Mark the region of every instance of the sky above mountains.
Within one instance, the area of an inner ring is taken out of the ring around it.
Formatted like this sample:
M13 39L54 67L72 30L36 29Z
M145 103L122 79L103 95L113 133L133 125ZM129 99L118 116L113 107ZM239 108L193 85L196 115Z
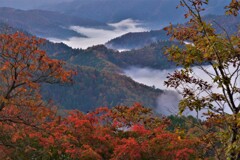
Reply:
M54 6L60 4L66 5L67 4L79 4L80 7L81 5L81 4L94 6L94 2L96 4L102 3L106 3L110 4L126 2L125 0L0 0L0 7L11 7L19 9L43 9L48 7L45 7L49 5ZM168 4L170 8L171 6L175 8L175 4L179 2L179 0L128 0L129 5L130 4L133 2L138 2L142 3L142 1L144 1L150 3L154 1L159 2L159 5L164 4ZM219 6L223 6L229 3L231 1L229 0L210 0L210 5L209 10L213 11L217 12L216 11ZM148 7L146 6L145 6L146 8ZM167 7L166 10L167 12Z
M74 0L0 0L0 7L10 7L20 9L30 9L41 8L41 7L46 5L50 5L63 2L70 2Z

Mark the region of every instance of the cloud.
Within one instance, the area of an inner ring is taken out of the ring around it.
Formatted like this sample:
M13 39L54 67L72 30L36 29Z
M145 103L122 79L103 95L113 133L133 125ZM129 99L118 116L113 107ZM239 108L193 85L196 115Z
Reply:
M91 46L100 44L104 44L108 41L112 39L120 36L127 33L132 32L140 32L147 31L147 29L142 27L140 22L131 19L127 19L116 23L112 23L108 25L114 28L112 30L108 29L89 28L78 26L71 26L70 29L82 34L86 36L88 38L82 37L73 37L67 40L64 40L52 38L47 38L51 41L56 42L62 42L74 48L80 48L85 49Z
M181 96L174 90L170 90L164 85L164 81L168 80L166 78L168 74L173 72L175 70L171 69L159 70L146 67L142 68L134 67L130 67L124 70L124 74L130 77L135 81L149 86L155 86L156 88L164 90L162 94L156 99L157 104L156 108L156 112L163 115L167 116L170 115L174 115L178 114L178 104L181 99Z
M176 91L171 88L167 88L164 84L164 81L168 80L166 79L167 75L172 73L175 71L172 69L160 70L148 68L147 67L143 68L133 67L131 67L124 70L124 74L130 77L135 81L149 86L154 86L157 88L164 90L163 94L159 95L158 99L157 100L157 104L156 111L165 115L173 114L177 114L178 112L178 104L181 99L181 97ZM204 71L197 67L193 67L193 76L208 82L208 83L213 84L213 81ZM222 93L222 90L215 84L214 83L213 92L216 93ZM192 111L186 110L183 115L190 115L197 116L197 113ZM204 69L208 71L209 73L214 74L214 71L211 66L204 66ZM237 104L239 104L240 99L240 95L239 94L234 97ZM232 113L231 112L228 106L225 106L224 110L228 113ZM231 65L228 72L233 73L234 69ZM204 110L199 113L199 117L201 117L206 110ZM240 87L240 82L238 77L237 86ZM208 93L203 93L199 95L202 96L206 96L207 94ZM181 68L176 69L180 71ZM234 76L233 79L235 78Z
M164 91L157 99L157 106L156 111L161 114L166 115L164 116L174 115L178 114L178 105L181 99L181 97L177 92L169 90L164 90Z
M163 89L163 90L168 89L165 85L164 87L164 81L167 80L166 78L168 74L173 72L174 71L173 69L169 69L159 70L146 67L142 68L136 67L132 66L134 67L130 67L124 70L124 74L130 77L137 82L142 83L149 86L155 86L156 88Z

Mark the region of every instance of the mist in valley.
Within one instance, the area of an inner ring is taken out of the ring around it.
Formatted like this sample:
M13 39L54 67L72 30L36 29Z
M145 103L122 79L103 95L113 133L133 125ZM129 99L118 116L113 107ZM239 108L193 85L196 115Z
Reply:
M79 26L73 26L69 27L69 29L77 32L86 36L87 37L72 37L68 39L64 39L48 38L50 41L55 42L62 42L73 48L80 48L85 49L94 45L104 44L110 40L130 32L141 32L150 30L148 29L139 21L131 19L126 19L116 23L110 23L108 24L109 28L106 29L102 28L90 28Z
M171 69L166 69L162 70L154 69L146 67L141 68L137 67L130 67L124 70L124 74L130 77L135 81L155 88L162 89L163 93L158 97L157 102L156 112L160 113L164 115L174 115L178 114L178 104L182 98L180 94L178 92L181 90L176 90L173 88L168 88L164 85L164 81L166 81L168 75L173 73L176 70L181 70L181 68ZM192 76L197 77L195 78L201 79L208 82L209 84L213 84L213 92L216 93L222 93L221 88L216 87L216 83L214 84L212 79L202 70L198 67L197 66L192 68L193 69ZM202 110L201 112L197 113L194 111L187 110L182 114L187 115L198 116L198 118L202 118L204 119L203 113L207 111L208 110ZM212 74L214 74L214 71L211 66L204 66L203 68L207 71ZM226 104L224 110L224 111L228 113L232 113L227 105ZM229 73L233 73L234 69L233 67L230 67ZM208 93L203 93L199 96L206 96L207 94ZM236 95L235 100L236 101L240 101ZM240 86L240 82L238 82L237 84L238 88ZM192 86L196 88L197 90L197 86ZM234 76L233 79L234 81Z

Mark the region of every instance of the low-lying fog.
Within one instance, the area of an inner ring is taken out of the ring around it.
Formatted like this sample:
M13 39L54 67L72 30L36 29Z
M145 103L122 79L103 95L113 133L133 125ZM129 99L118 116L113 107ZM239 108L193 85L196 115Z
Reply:
M114 38L115 38L130 32L141 32L150 30L143 26L143 24L136 20L128 19L126 19L116 23L112 23L108 24L112 29L110 29L88 28L79 26L72 26L68 29L73 30L86 36L88 38L82 37L73 37L66 40L63 39L49 38L48 39L53 42L62 42L73 48L80 48L85 49L94 45L103 44Z
M160 89L165 90L164 93L159 96L157 100L157 112L158 112L165 115L176 114L178 113L178 104L181 99L181 97L175 90L171 88L167 88L164 84L164 83L167 79L168 74L171 73L170 74L174 72L174 69L170 69L160 70L144 67L146 68L131 67L124 70L124 74L130 77L135 81L144 84L148 86L155 87ZM202 79L209 82L211 84L212 81L210 77L205 74L207 73L205 73L197 67L193 67L193 73L194 76ZM210 67L212 66L205 66L204 68L211 73L214 73L212 68ZM186 110L185 115L191 115L196 116L196 113L188 111L187 112ZM215 86L213 90L215 93L220 92L220 89ZM231 111L226 106L225 111L226 112L231 113ZM234 70L234 68L230 68L230 72ZM240 82L238 82L237 86L240 86ZM239 101L236 96L236 101ZM202 113L200 113L201 117ZM239 94L238 97L239 99Z
M174 72L174 69L171 69L159 70L146 67L144 68L135 67L131 67L124 70L124 74L130 77L135 81L146 85L149 86L164 90L164 93L159 96L157 100L157 107L156 111L164 115L169 115L174 114L174 115L178 113L178 104L181 99L181 97L176 91L172 90L171 90L164 85L164 81L168 80L166 79L167 75Z

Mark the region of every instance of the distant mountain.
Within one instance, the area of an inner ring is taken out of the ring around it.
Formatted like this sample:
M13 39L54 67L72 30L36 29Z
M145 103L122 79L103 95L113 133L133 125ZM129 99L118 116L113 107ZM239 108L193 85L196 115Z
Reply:
M154 108L157 106L157 99L162 93L162 91L133 81L132 79L121 74L121 64L124 65L124 58L118 57L119 52L109 49L102 45L91 47L85 50L77 49L73 49L61 43L59 44L55 44L47 41L47 43L41 47L53 58L64 60L67 62L67 66L77 70L77 76L74 77L74 83L69 85L44 85L42 92L46 100L52 99L59 105L66 109L79 109L86 112L100 106L106 106L110 107L122 104L129 105L135 102L139 102L149 107Z
M79 26L91 27L102 26L106 26L104 23L72 16L64 15L65 14L50 11L38 10L27 10L27 11L10 8L2 7L4 8L0 8L0 22L5 23L13 27L22 29L34 35L36 35L41 37L68 38L75 36L84 37L84 35L82 35L74 31L68 29L69 27L74 25Z
M115 49L138 49L153 43L160 41L164 41L169 40L169 38L166 34L166 31L162 30L152 30L154 31L144 32L128 33L119 37L117 37L107 42L106 45L108 48ZM206 15L204 18L207 22L212 24L213 26L217 31L219 33L225 34L223 29L221 28L225 28L229 35L236 33L240 24L240 17L229 16L223 15Z
M163 30L154 30L152 31L146 32L142 32L128 33L123 35L119 37L117 37L109 41L105 44L108 48L114 49L125 50L123 49L129 50L134 49L138 49L156 42L161 41L169 40L169 36L167 36L165 31Z
M171 47L172 45L176 45L181 46L180 43L168 41L158 41L160 42L153 43L149 45L144 47L145 48L130 50L131 51L120 52L119 54L115 54L115 61L116 65L117 65L122 68L126 68L134 66L139 67L147 67L157 69L165 69L176 68L176 66L173 62L169 61L166 55L164 55L164 51L165 51L167 47Z
M64 2L57 5L47 6L46 9L57 11L67 14L77 16L98 20L104 22L115 22L120 21L124 19L130 18L149 22L156 21L172 20L180 18L179 11L176 11L176 6L179 2L175 0L167 0L173 2L173 8L162 14L164 7L169 6L169 2L162 0L74 0L71 2ZM172 17L171 12L179 13L174 17Z
M93 110L98 107L102 106L106 106L111 107L119 105L130 105L136 102L138 102L148 107L155 108L157 105L157 98L162 94L162 90L152 88L142 84L137 83L130 78L125 76L110 72L104 71L100 71L95 68L76 65L74 67L77 72L77 76L74 77L74 83L69 85L46 85L42 88L42 92L46 100L52 99L57 104L65 109L78 109L85 112Z
M175 23L180 23L184 21L183 15L184 11L182 8L177 10L176 7L179 3L179 0L73 0L69 2L63 2L58 4L50 5L46 5L45 9L61 12L66 14L88 18L96 20L103 22L116 22L125 19L129 18L142 21L145 23L149 23L159 25L157 28L160 28L160 25L166 25L170 22ZM223 10L224 6L228 4L230 0L209 0L210 3L205 13L203 14L223 14Z
M151 45L142 49L125 52L120 52L109 49L102 45L91 47L85 50L79 49L73 49L61 43L55 44L48 41L42 48L47 51L49 55L53 58L61 59L67 62L68 67L72 67L77 70L77 75L74 79L74 83L71 85L46 85L42 88L42 92L47 100L52 99L59 105L65 108L72 109L72 108L79 109L83 111L88 111L100 106L107 106L111 107L117 105L123 104L128 105L136 101L153 108L157 106L156 101L163 91L137 83L132 80L121 73L122 68L133 66L141 66L164 69L175 67L175 64L167 60L166 56L163 55L163 50L165 46L169 46L174 42L162 42Z
M18 32L21 32L27 35L32 35L30 34L24 30L22 29L17 28L10 26L10 25L3 22L0 22L0 33L4 33L11 34Z
M142 67L146 67L158 69L167 69L176 67L176 65L172 62L168 61L167 57L164 54L164 50L168 47L169 47L174 44L176 45L180 45L180 44L176 42L166 41L160 41L162 42L157 42L140 49L137 49L129 51L120 52L113 50L109 49L103 45L100 45L88 48L87 50L82 51L77 54L72 54L72 56L66 61L72 64L83 64L86 66L93 66L98 69L102 69L106 71L119 73L119 67L120 69L120 74L122 68L127 68L133 66Z

